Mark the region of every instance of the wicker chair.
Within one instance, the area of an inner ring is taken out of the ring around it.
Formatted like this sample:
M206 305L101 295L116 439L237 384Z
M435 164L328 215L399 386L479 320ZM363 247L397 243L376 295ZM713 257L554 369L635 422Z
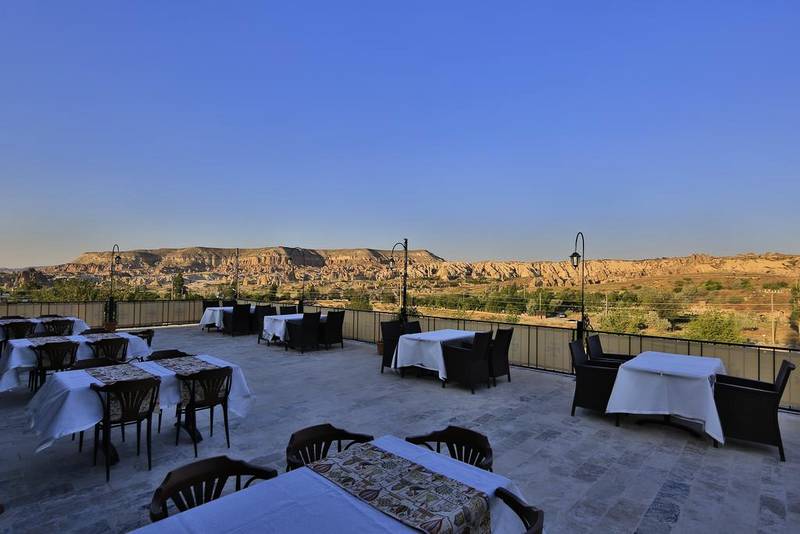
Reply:
M129 339L120 337L118 338L112 338L100 339L88 342L88 344L92 351L94 358L104 358L119 363L125 362L127 358L128 345Z
M320 321L319 330L319 343L329 349L331 345L339 343L343 349L344 346L343 341L343 324L345 311L328 311L325 323Z
M26 317L25 316L17 315L3 315L5 316L0 316L0 320L9 320L26 319Z
M489 353L492 336L492 331L476 332L472 346L468 348L449 344L443 345L443 355L447 379L442 381L442 388L446 387L446 383L450 381L458 382L468 387L474 395L476 384L487 383L487 388L491 386L489 374Z
M223 300L222 303L222 307L232 307L237 305L237 301L235 300Z
M233 460L225 456L219 456L194 462L169 472L161 484L155 491L149 508L151 521L155 522L168 517L168 505L170 500L179 511L184 511L214 500L220 497L229 478L235 477L235 492L246 488L255 480L268 480L277 476L277 470L259 467L239 460ZM242 484L243 476L248 480Z
M296 314L298 313L297 306L279 306L279 315L287 315Z
M505 488L499 487L495 490L495 495L514 511L522 522L525 529L524 534L542 534L543 530L543 520L544 514L542 510L526 504L517 496Z
M54 320L50 320L42 321L41 324L44 336L68 336L72 335L74 321L69 319L56 319Z
M493 453L489 440L485 435L469 429L451 425L441 431L435 431L425 435L407 437L406 441L417 445L421 445L440 454L442 443L446 446L452 458L488 471L492 471ZM430 444L435 444L435 448Z
M79 359L72 365L71 370L80 370L114 365L118 365L118 362L117 362L103 358L90 358L86 359Z
M41 319L48 318L60 318L63 316L59 314L40 314L37 318Z
M588 346L589 356L591 360L600 361L606 361L613 364L615 362L619 364L632 359L634 356L622 354L607 353L603 351L601 340L599 335L588 336L587 342Z
M794 364L784 359L773 383L751 380L725 375L717 375L714 390L714 397L725 437L761 443L778 447L781 462L786 460L779 426L778 413L781 398L788 382L790 374L795 368Z
M137 336L146 341L148 347L151 347L154 336L155 331L152 329L144 329L146 330L134 331L128 331L129 334Z
M112 333L111 331L103 327L91 327L93 328L86 329L81 332L80 331L80 335L87 335L105 333Z
M420 322L418 321L412 321L403 323L403 334L417 334L422 332Z
M44 384L48 373L61 371L71 369L75 363L79 343L75 342L55 342L31 347L36 355L37 365L34 373L33 390L36 391Z
M327 457L331 444L336 442L338 451L346 450L355 443L365 443L374 440L372 435L352 433L326 423L305 428L292 434L286 449L287 472ZM343 449L342 442L348 442Z
M511 380L510 376L509 353L510 345L514 330L511 328L506 329L500 328L496 331L491 347L489 358L489 374L495 387L497 384L496 378L500 376L506 375L509 383Z
M5 330L7 340L29 338L34 337L37 323L30 321L19 321L6 324L3 327Z
M192 355L179 350L173 349L166 349L162 350L154 351L149 355L148 360L159 360L192 356Z
M381 332L383 343L383 350L381 366L381 373L383 373L385 367L392 368L392 363L399 339L403 332L403 326L400 320L381 322ZM402 377L402 368L401 375Z
M575 389L571 411L571 416L574 416L576 407L580 407L605 413L618 371L618 365L610 365L603 362L595 362L588 359L581 340L576 340L569 343L572 363L576 377L575 384ZM616 414L616 425L619 426L619 414Z
M223 314L223 333L228 334L232 336L237 335L246 335L250 333L250 304L237 305L239 304L233 306L233 310Z
M287 321L286 325L287 327L288 339L285 345L285 350L292 348L300 351L302 355L306 349L319 347L320 312L314 313L304 313L303 318L299 321Z
M208 300L204 299L202 302L202 309L204 312L207 308L212 307L219 307L221 301L217 300Z
M185 414L185 423L193 442L195 458L198 454L197 445L197 428L196 415L198 411L209 410L210 416L210 436L213 436L214 411L217 406L221 406L226 437L227 447L230 448L230 439L228 419L228 402L232 380L232 367L222 367L217 369L209 369L186 375L177 375L181 390L181 400L176 408L176 447L179 442L181 426L181 416Z
M137 428L137 457L140 453L141 437L141 424L146 421L146 441L148 461L148 470L152 467L151 442L152 426L152 415L157 403L160 384L160 379L156 377L137 380L121 381L106 385L92 384L91 388L97 392L103 407L103 418L94 428L94 462L96 466L97 452L101 432L105 458L106 476L106 482L110 479L110 436L112 427L122 427L124 437L124 424L135 424Z

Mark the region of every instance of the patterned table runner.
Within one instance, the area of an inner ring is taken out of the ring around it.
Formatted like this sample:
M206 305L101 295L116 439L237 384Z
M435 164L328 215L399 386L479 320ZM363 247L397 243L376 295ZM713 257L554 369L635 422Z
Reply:
M354 496L406 525L426 533L490 533L489 499L485 494L465 484L429 470L406 459L367 443L353 445L348 450L311 464L308 467Z
M188 357L170 358L156 361L157 364L176 373L178 375L189 375L200 371L219 368L219 366L205 361L194 356L186 356Z
M117 365L85 369L86 372L105 385L121 381L129 381L150 378L156 376L142 369L132 365L126 364Z
M45 344L52 343L56 343L69 342L73 341L68 337L64 336L40 336L42 337L28 338L28 340L33 346L37 347Z

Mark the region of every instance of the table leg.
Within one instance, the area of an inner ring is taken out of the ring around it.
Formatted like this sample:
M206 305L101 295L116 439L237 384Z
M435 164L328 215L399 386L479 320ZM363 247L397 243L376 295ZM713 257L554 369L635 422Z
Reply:
M661 419L640 419L635 423L640 425L651 424L656 424L679 429L689 433L695 437L700 438L704 437L701 433L686 425L675 421L675 419L670 415L663 415Z
M192 438L192 427L185 421L180 422L180 428L186 432L190 439ZM203 441L203 437L199 430L194 429L194 433L195 437L195 441L199 443L199 442Z

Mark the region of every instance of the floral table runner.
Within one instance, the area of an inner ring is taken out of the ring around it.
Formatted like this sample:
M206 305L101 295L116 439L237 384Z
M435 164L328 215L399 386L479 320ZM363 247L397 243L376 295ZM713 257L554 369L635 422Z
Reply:
M193 356L186 356L188 357L170 358L156 361L157 364L165 368L174 372L178 375L189 375L200 371L219 368L219 366L205 361Z
M116 339L124 337L114 333L98 333L94 334L87 334L83 336L90 341L96 341L106 339Z
M426 533L490 533L489 499L485 494L465 484L429 470L406 459L368 443L354 445L346 451L308 465L313 471L334 483L349 493L384 513L413 528Z
M56 343L69 342L73 341L69 337L63 336L42 336L40 337L28 338L28 340L33 346L37 347L45 344L52 343Z
M126 381L139 380L153 377L154 375L142 369L132 365L126 364L84 369L87 373L105 385L121 381Z

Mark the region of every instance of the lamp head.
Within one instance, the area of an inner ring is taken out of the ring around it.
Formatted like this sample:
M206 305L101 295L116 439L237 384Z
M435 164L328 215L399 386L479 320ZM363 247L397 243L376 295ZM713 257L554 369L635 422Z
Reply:
M116 255L114 258L114 262L116 265L120 265L121 263L121 257L120 255Z
M395 267L395 261L393 257L390 257L389 266L392 271Z
M576 251L570 255L570 260L573 267L577 269L580 263L581 259L581 255Z

